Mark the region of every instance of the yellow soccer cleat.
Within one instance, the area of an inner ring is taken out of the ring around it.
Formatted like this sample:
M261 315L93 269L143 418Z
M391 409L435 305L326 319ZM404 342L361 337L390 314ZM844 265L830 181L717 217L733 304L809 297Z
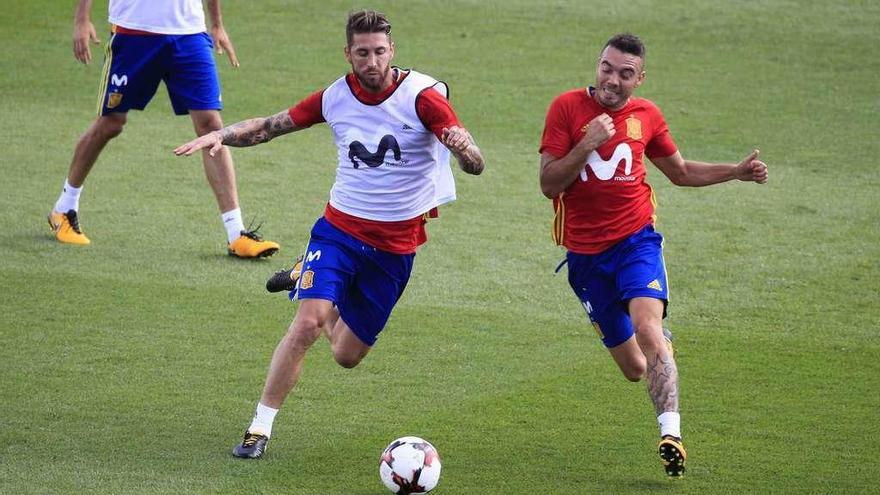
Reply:
M256 229L249 231L241 231L241 235L234 241L228 245L228 255L242 258L249 258L268 257L274 254L280 249L280 245L276 242L263 240L257 233Z
M666 435L661 440L658 446L658 453L664 466L667 475L671 477L679 477L683 475L685 470L685 462L687 458L687 454L680 438L670 435Z
M83 234L80 228L76 210L69 210L65 213L58 212L53 209L48 216L48 222L56 237L59 242L80 245L86 245L90 244L90 240Z

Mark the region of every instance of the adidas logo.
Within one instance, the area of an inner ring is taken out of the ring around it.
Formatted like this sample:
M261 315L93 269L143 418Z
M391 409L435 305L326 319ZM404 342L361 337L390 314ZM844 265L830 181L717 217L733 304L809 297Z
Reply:
M647 285L647 287L658 291L662 291L663 290L658 280L655 279Z
M402 127L402 130L406 131L409 130L413 130L413 128L407 124L405 122Z

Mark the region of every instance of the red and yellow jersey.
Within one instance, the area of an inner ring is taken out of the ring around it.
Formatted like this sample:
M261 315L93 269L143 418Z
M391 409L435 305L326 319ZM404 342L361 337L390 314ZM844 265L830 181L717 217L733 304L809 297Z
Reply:
M581 254L597 254L655 221L653 191L646 181L645 154L650 158L661 158L673 155L677 150L661 112L650 100L632 97L623 108L614 112L602 106L591 97L592 88L580 88L563 93L552 102L547 114L540 150L558 158L565 157L585 135L587 123L604 112L612 118L616 132L609 140L589 155L580 174L568 188L553 200L554 209L553 236L556 242L573 252Z

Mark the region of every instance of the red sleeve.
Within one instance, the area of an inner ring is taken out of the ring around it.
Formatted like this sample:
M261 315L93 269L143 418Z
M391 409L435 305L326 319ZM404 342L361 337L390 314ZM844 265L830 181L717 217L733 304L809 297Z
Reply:
M310 127L312 125L325 122L322 112L322 96L324 91L323 89L310 95L288 110L288 113L296 126L302 128Z
M547 112L539 153L547 153L558 159L564 157L569 153L576 143L573 143L569 130L568 113L564 98L561 96L555 99L551 104Z
M433 132L438 139L442 139L442 129L453 126L457 126L462 127L460 121L446 98L437 91L432 88L428 88L419 93L416 99L416 112L425 127Z
M677 147L670 133L666 122L662 114L659 109L655 107L653 112L654 128L654 132L650 141L646 144L645 155L650 159L668 157L676 153Z

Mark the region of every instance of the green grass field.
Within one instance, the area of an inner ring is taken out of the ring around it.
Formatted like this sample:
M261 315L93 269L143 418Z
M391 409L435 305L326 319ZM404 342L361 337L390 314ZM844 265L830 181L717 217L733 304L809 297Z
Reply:
M174 158L171 149L192 137L190 119L173 117L163 88L146 112L133 112L123 135L109 145L85 186L80 213L91 247L60 246L50 237L44 218L60 191L75 141L92 119L102 59L98 48L88 68L75 62L70 49L74 1L7 2L0 14L0 134L7 136L0 167L0 494L229 494L382 494L377 457L392 438L413 433L434 442L445 465L437 494L636 493L877 493L880 434L878 243L880 72L880 4L863 0L682 2L384 1L368 4L391 15L399 63L448 81L456 111L481 145L489 165L481 178L457 172L459 199L429 226L431 241L420 251L411 283L372 354L354 371L335 366L324 340L313 348L300 384L278 416L269 453L261 462L240 462L229 455L252 415L272 352L296 306L263 290L265 278L301 251L332 184L336 156L326 125L234 153L244 215L264 221L264 235L283 243L283 252L267 261L247 262L228 258L218 212L197 159ZM758 146L772 173L768 186L734 183L701 189L676 188L651 166L673 297L669 322L677 337L684 433L690 455L688 476L667 481L655 454L657 425L643 385L626 382L599 342L562 275L552 273L563 252L549 240L551 208L537 187L537 150L546 107L557 93L593 82L594 60L604 40L618 31L635 31L648 43L647 79L639 93L660 105L684 156L705 161L736 161ZM348 70L342 54L346 12L362 3L269 0L224 3L226 25L243 66L235 70L220 60L226 123L281 111ZM106 43L106 1L98 1L91 16Z

